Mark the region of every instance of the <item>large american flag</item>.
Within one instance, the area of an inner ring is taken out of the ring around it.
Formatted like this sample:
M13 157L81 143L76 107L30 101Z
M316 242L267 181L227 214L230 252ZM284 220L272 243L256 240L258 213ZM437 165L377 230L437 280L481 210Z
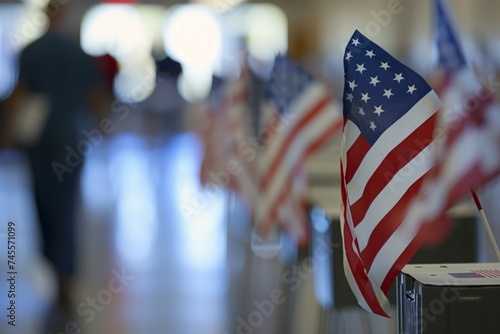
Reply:
M394 58L359 32L355 31L348 44L344 56L345 82L343 102L344 123L341 153L342 229L344 249L344 266L346 277L361 306L367 310L379 315L388 316L389 304L386 295L400 269L418 249L413 240L420 232L420 226L404 224L404 217L413 198L420 190L424 180L433 163L433 136L440 102L433 90L420 76Z
M267 98L274 104L274 110L264 130L270 133L264 143L265 149L259 163L259 174L261 178L259 199L256 208L256 227L260 235L266 236L278 222L301 242L307 238L306 212L305 202L308 194L306 163L307 159L339 131L342 124L339 108L332 101L325 85L315 79L303 69L285 56L277 56L266 91Z

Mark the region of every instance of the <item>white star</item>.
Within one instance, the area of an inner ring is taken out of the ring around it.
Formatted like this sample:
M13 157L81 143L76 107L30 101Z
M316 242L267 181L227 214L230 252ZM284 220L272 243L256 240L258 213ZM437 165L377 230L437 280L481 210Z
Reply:
M402 73L398 74L395 74L395 79L394 77L393 81L398 81L399 84L401 80L404 80L404 76L403 78Z
M375 109L374 113L378 115L379 116L385 111L382 109L382 105L381 105L377 107L375 107Z
M359 41L359 39L353 39L351 44L355 45L356 47L360 44L361 44Z
M370 98L371 99L368 95L368 93L363 94L362 92L362 96L361 100L363 100L366 104Z
M346 99L350 102L354 101L353 100L353 95L349 93L348 95L347 93Z
M364 56L369 56L371 58L375 56L374 52L372 51L374 50L369 50L371 51L366 51L366 55Z
M408 86L408 90L407 93L413 94L414 91L418 89L414 86L416 85L411 85L413 86Z
M378 76L374 77L370 77L371 79L370 85L371 84L375 85L374 86L374 87L378 84L376 83L380 83L379 79L378 81Z
M366 113L364 112L363 108L360 107L358 112L361 116L365 116Z
M391 96L395 94L392 93L392 89L386 90L384 88L384 92L383 96L386 96L389 100Z
M350 51L348 52L347 52L345 60L349 61L351 57L352 58L353 57Z
M351 81L353 82L349 82L350 89L354 91L354 90L358 85L355 84L355 80Z
M358 65L360 64L357 64L357 68L356 71L361 73L362 74L366 69L364 66L364 64Z
M376 131L375 130L377 127L373 121L370 121L370 128L372 131Z
M380 68L384 68L382 69L387 70L389 68L390 68L392 67L388 65L388 62L381 62L381 64Z

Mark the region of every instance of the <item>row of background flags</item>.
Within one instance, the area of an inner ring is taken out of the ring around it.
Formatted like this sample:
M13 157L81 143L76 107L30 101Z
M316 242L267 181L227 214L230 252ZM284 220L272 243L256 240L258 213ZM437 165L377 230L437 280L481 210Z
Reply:
M255 230L263 239L280 226L303 244L308 238L307 208L308 186L306 164L309 158L335 135L342 132L341 159L340 163L342 202L341 217L345 274L351 288L363 309L382 316L389 316L389 303L386 295L401 269L424 243L440 241L449 230L450 220L446 218L446 211L475 188L484 184L500 173L500 110L488 84L475 73L467 62L449 15L450 10L444 0L435 0L436 25L435 30L439 61L436 71L439 75L435 83L437 94L423 78L393 57L358 31L350 38L344 56L345 80L342 112L330 97L327 87L285 56L277 56L266 89L266 97L271 106L263 119L264 126L256 136L251 132L247 99L249 94L249 71L245 69L239 79L224 85L216 98L211 98L197 112L200 135L205 146L205 153L200 175L201 183L206 186L218 171L233 170L225 185L240 195L247 204Z
M200 178L202 184L206 185L215 179L214 174L229 169L228 162L238 167L227 184L230 189L241 195L251 212L255 230L263 239L280 226L296 239L300 244L308 241L308 219L307 215L309 188L306 164L309 158L338 133L342 126L342 119L339 105L333 103L326 86L285 56L278 56L275 60L265 92L268 103L262 116L263 127L255 135L250 129L250 113L245 99L249 94L249 71L245 69L239 79L223 86L219 97L204 104L197 112L197 122L200 126L199 132L205 146Z

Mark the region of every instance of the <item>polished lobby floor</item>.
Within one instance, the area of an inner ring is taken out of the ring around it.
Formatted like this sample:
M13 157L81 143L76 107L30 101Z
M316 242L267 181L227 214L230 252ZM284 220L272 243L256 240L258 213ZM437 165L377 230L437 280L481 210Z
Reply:
M78 246L79 250L78 275L75 285L75 321L85 333L223 333L226 313L226 238L227 194L221 192L212 198L201 214L188 216L182 211L183 203L188 203L201 191L196 181L200 157L200 146L193 134L180 134L161 140L153 140L135 135L119 135L95 147L85 163L79 212ZM43 320L39 318L49 306L55 292L55 279L51 269L39 254L40 245L28 170L22 153L4 152L0 159L0 215L2 229L0 237L5 239L7 221L13 220L17 223L18 277L17 321L15 329L7 327L4 314L0 323L0 333L36 333ZM108 294L101 290L109 288L109 282L120 274L123 280L114 293ZM93 312L91 307L82 306L78 314L77 308L89 298L105 301ZM5 310L7 305L6 286L2 279L0 299L1 309ZM0 259L0 266L5 269L7 260L5 254ZM64 332L64 328L54 328L54 333Z
M254 334L351 333L375 333L383 328L384 333L395 333L395 322L368 315L356 307L332 311L322 310L315 299L314 277L319 271L305 277L296 291L288 291L282 273L305 262L298 256L297 247L288 239L280 237L266 244L253 243L247 215L233 195L225 191L210 193L201 188L197 180L202 155L199 140L193 133L175 131L168 135L152 137L123 132L107 139L93 148L84 165L78 212L78 273L74 286L74 315L71 322L48 333L135 334L153 333L182 334L222 334L245 333L252 329ZM5 241L7 221L14 220L17 225L17 257L18 271L17 322L15 328L8 326L4 313L0 318L0 333L41 334L46 313L55 295L56 281L52 270L40 254L39 232L25 155L21 152L5 151L0 153L0 241ZM256 303L265 303L276 289L284 290L286 301L254 326L249 325L257 310ZM310 168L318 182L331 177L325 174L337 160L328 158L335 153L327 149ZM6 280L0 280L0 310L5 310L8 302ZM0 254L0 273L5 276L8 256ZM318 196L336 191L323 188L312 192ZM247 322L247 329L241 327L242 320Z

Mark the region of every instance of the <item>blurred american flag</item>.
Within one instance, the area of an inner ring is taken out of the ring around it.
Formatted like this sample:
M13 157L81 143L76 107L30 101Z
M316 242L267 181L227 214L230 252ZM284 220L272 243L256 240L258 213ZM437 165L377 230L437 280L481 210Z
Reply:
M269 135L263 144L265 149L259 163L259 171L260 181L258 205L256 207L256 227L261 236L265 236L279 223L300 242L305 241L307 237L307 230L306 203L308 195L308 185L306 165L307 159L320 148L340 130L342 122L339 109L332 101L325 85L315 79L303 69L286 57L278 56L275 60L274 66L268 83L266 95L274 107L265 129L273 134Z
M247 104L249 85L248 74L245 70L238 79L224 84L220 92L213 95L211 100L207 101L197 110L196 121L199 127L198 132L204 144L204 155L200 172L200 178L201 184L206 186L210 183L215 183L219 186L227 187L235 191L247 201L250 207L255 200L257 188L256 183L257 178L255 166L257 159L249 159L242 155L240 147L248 138L251 134L248 108Z
M441 71L445 74L441 94L446 105L441 111L442 116L438 131L440 145L435 164L422 194L415 202L407 218L408 222L415 222L430 227L441 220L445 212L472 190L483 185L500 173L500 110L491 93L478 80L472 70L468 67L451 24L446 3L441 0L435 0L437 27L436 31Z

